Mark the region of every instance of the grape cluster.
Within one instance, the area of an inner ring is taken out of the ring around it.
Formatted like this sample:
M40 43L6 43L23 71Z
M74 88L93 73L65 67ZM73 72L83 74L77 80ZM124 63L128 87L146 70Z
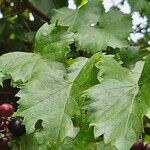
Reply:
M11 104L7 103L5 103L0 105L0 132L2 136L0 139L0 150L10 150L10 145L14 143L14 137L17 137L22 135L25 134L25 127L26 126L22 125L22 121L21 118L17 117L12 117L12 116L14 112L14 108Z
M130 150L150 150L150 143L145 144L145 145L141 142L137 142L139 143L134 143L131 148Z

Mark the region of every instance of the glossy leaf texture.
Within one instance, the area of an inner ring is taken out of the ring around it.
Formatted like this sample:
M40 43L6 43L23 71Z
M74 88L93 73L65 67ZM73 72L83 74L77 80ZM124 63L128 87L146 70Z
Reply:
M109 56L104 56L103 60L96 65L100 70L98 77L101 82L100 84L93 87L87 90L87 95L88 101L84 108L88 111L88 121L90 121L90 126L94 126L94 134L95 138L99 137L100 135L104 134L104 141L107 143L111 142L114 145L120 150L128 150L134 142L138 140L140 136L143 131L143 123L142 119L145 114L149 111L150 105L150 95L148 91L150 90L149 73L150 57L147 58L143 71L142 70L143 63L137 63L135 68L132 72L120 66L113 58L109 58Z
M69 25L71 31L75 32L75 39L78 50L81 50L86 51L93 54L96 52L104 50L108 46L110 46L114 48L117 47L121 48L125 46L127 46L128 43L127 38L132 30L131 21L131 16L129 15L122 14L119 10L115 9L113 9L107 13L106 14L102 4L102 1L96 0L89 0L85 5L75 10L70 10L66 8L59 9L53 12L53 22L58 19L62 23L66 25Z

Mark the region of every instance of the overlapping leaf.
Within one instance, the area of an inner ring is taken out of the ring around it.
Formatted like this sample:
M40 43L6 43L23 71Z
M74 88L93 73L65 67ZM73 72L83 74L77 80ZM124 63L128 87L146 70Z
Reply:
M132 47L123 48L119 50L119 52L120 58L123 63L123 66L131 68L134 67L136 62L142 60L144 56L145 56L150 53L148 51L144 49L139 49L141 48L134 46L130 46Z
M61 61L61 62L65 60L65 57L66 55L70 50L69 44L73 41L73 34L71 32L67 31L68 29L68 27L66 26L57 25L57 22L56 24L52 24L50 25L46 23L40 28L36 35L35 42L35 52L38 53L39 53L50 60L57 61Z
M72 61L74 61L73 65L69 66L71 67L68 67L67 71L68 73L66 77L67 80L70 81L74 81L74 80L77 76L81 70L84 65L85 65L88 60L88 58L83 57L79 57L77 58L74 60Z
M74 114L79 113L78 106L81 102L80 103L80 98L84 90L88 88L88 87L97 83L96 75L97 70L96 69L95 64L100 58L99 53L94 56L86 63L82 67L76 76L72 81L68 81L63 79L65 74L62 70L57 68L53 68L53 62L47 61L37 54L18 52L14 53L9 53L1 56L0 61L0 71L5 75L11 75L13 80L16 82L21 80L23 82L23 86L19 85L21 89L17 95L20 98L19 103L19 107L16 115L24 117L24 123L26 126L27 134L35 132L34 135L35 140L39 142L40 146L44 144L48 147L58 147L60 142L62 142L67 136L73 138L77 133L77 129L74 128L71 118ZM41 125L43 129L36 130L35 124L36 124L38 120L42 120ZM85 74L87 75L85 78Z
M101 140L97 141L94 139L93 132L93 128L89 128L89 127L88 123L85 123L85 121L82 125L81 129L77 136L76 136L74 140L69 138L66 138L64 141L60 146L60 150L72 150L70 149L77 150L84 150L86 148L88 150L108 150L113 149L111 150L116 150L116 148L110 144L105 144L101 136L99 139L101 138Z
M75 39L77 42L77 46L79 50L83 50L87 51L91 53L96 53L94 52L100 51L104 49L108 46L115 47L123 47L127 45L127 36L128 38L130 31L131 33L131 16L122 14L119 10L114 9L107 13L105 13L105 11L102 5L102 2L98 0L90 0L87 4L80 8L75 11L68 10L66 9L58 10L54 13L53 20L59 19L59 20L65 24L69 25L71 30L77 33L75 35ZM69 14L64 12L68 12L68 11L72 12Z
M26 125L27 133L31 133L34 132L36 123L39 119L43 120L43 124L44 130L50 134L51 143L55 141L61 141L67 136L73 136L74 130L72 122L69 116L65 111L67 103L69 99L69 95L70 83L67 83L67 81L63 80L63 74L60 74L59 70L56 69L54 70L39 56L35 54L21 53L12 53L10 54L6 54L0 58L1 63L0 70L5 74L10 74L15 81L20 80L27 83L21 88L21 90L18 94L21 98L19 102L20 105L17 114L24 117L24 122ZM75 101L70 99L70 103L76 105ZM77 107L72 107L75 108Z
M87 91L87 96L89 99L85 107L86 110L88 110L88 117L91 126L94 126L94 134L96 138L104 133L104 138L106 143L110 142L114 145L120 150L126 150L130 149L130 146L139 139L139 137L143 130L143 125L142 118L147 112L150 107L150 95L148 91L150 90L150 77L149 73L150 57L146 61L143 72L141 64L140 67L135 66L141 70L134 69L133 73L128 71L128 70L123 68L113 59L106 56L101 62L96 65L102 70L99 74L98 78L103 78L102 83L93 87ZM134 76L136 73L136 77ZM141 74L142 71L142 75Z
M86 149L89 150L108 150L113 149L111 150L116 150L116 148L109 143L110 144L104 144L104 142L101 138L101 141L96 141L94 138L93 133L93 129L91 128L89 128L88 124L84 124L84 126L82 126L82 128L80 132L77 136L73 142L73 148L71 149L77 149L84 150L86 146Z

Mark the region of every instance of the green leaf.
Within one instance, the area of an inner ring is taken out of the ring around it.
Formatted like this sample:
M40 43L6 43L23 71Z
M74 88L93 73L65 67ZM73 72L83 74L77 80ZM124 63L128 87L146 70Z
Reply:
M90 126L94 126L94 134L95 138L96 138L104 133L104 139L106 143L110 142L118 148L118 150L129 150L132 144L139 139L140 135L143 131L143 125L142 118L147 112L150 107L150 95L148 91L150 90L150 78L149 74L150 56L146 62L143 71L141 65L140 66L138 71L138 75L140 78L140 80L134 77L136 69L133 72L133 73L126 69L121 67L114 59L107 56L105 56L101 62L96 65L102 70L98 78L103 78L102 83L91 88L87 92L87 97L89 100L85 106L85 108L88 112L88 119L90 122ZM141 74L142 71L142 76Z
M97 146L96 150L111 150L109 149L113 150L116 150L116 148L111 146L112 145L108 144L107 145L103 142L105 141L100 141L102 142L97 143L96 148Z
M119 53L121 61L123 61L123 66L130 68L133 68L134 67L136 62L142 60L144 56L145 56L149 53L148 51L144 49L139 49L141 48L133 46L131 47L123 48L118 51L120 51Z
M105 145L103 141L97 142L95 141L91 142L87 140L86 141L85 135L88 136L85 134L89 134L87 132L89 131L85 132L81 135L80 134L80 138L76 137L78 138L78 141L75 142L73 148L76 149L84 150L86 146L86 149L89 150L108 150L113 149L111 150L116 150L116 149L113 145L113 147L109 144Z
M61 26L56 24L52 24L50 25L46 23L39 29L36 35L35 42L35 52L38 53L39 53L46 58L50 60L57 61L64 61L65 59L66 54L70 51L70 46L69 46L73 41L73 34L68 31L67 32L68 28L67 26Z
M100 54L96 53L98 54L93 55L82 68L79 73L78 76L77 75L75 71L73 76L76 76L76 77L73 82L74 82L73 87L74 90L71 91L71 93L74 98L78 103L79 106L82 106L84 102L84 97L82 97L83 92L90 87L98 83L97 76L98 70L95 66L95 63L99 61L101 58ZM76 64L72 64L74 65L73 68L77 65ZM70 79L68 76L67 78L70 80ZM71 69L69 68L68 68L69 70ZM78 94L75 93L77 92ZM70 76L70 73L69 74Z
M75 101L70 99L69 93L71 86L69 82L63 80L63 74L60 74L60 71L56 69L54 70L50 67L49 63L46 63L41 57L36 54L28 53L11 53L4 55L0 58L1 64L0 68L4 74L10 74L15 81L20 80L27 83L22 86L20 91L17 95L22 98L19 101L20 107L19 105L18 112L15 114L24 117L24 122L26 126L27 133L33 133L35 129L35 124L39 119L44 120L42 124L46 133L48 133L50 140L51 144L56 141L56 142L61 141L67 136L71 136L72 137L75 133L73 125L71 119L67 113L66 110L67 105L70 104L75 109L77 105Z
M93 133L93 128L89 128L89 125L87 123L83 123L80 131L77 136L76 136L74 140L72 139L67 138L61 145L60 148L60 150L68 150L72 149L77 150L84 150L86 146L86 149L89 150L108 150L113 149L111 150L116 150L116 148L111 146L112 145L108 144L106 145L102 139L102 137L99 142L97 139L97 142L94 138Z
M131 19L129 15L124 15L118 10L112 10L107 13L101 13L100 17L99 15L99 20L97 26L95 23L94 26L90 26L90 23L88 27L83 26L82 25L80 29L78 29L78 32L75 37L77 39L78 43L78 49L83 49L88 51L91 53L95 53L95 52L103 50L107 48L107 46L110 46L114 48L118 47L119 48L123 47L128 45L127 36L128 38L130 31L131 33Z
M73 59L74 63L69 67L68 67L67 71L68 73L66 77L66 80L71 81L72 81L76 78L83 67L87 62L88 60L88 58L83 57L80 57L76 58L74 61Z
M69 9L68 7L62 7L64 8L56 9L52 10L51 14L52 18L52 23L54 23L58 20L62 23L60 24L71 26L75 23L74 22L75 18L74 17L76 14L76 10Z
M87 3L89 1L87 0L74 0L76 5L80 7L81 7Z
M62 68L57 64L52 63L50 64L47 60L47 64L45 60L42 60L41 56L40 56L36 54L31 53L17 52L12 52L14 53L10 53L2 55L2 57L0 57L0 71L5 75L11 75L13 80L16 82L16 81L20 80L23 82L25 82L29 80L35 75L40 74L40 73L45 71L46 70L50 70L51 72L55 72L55 70L60 73L59 74L58 77L63 76L63 71L59 68ZM55 69L57 68L55 67L58 66L59 69ZM57 75L58 74L54 75L57 76Z
M86 149L89 150L108 150L113 149L111 150L116 150L116 148L111 146L110 144L104 144L104 141L99 141L99 142L94 140L93 134L93 130L91 129L86 125L86 127L83 127L80 132L77 136L73 142L73 148L71 148L76 150L80 149L78 150L84 150L86 146Z
M43 1L41 0L30 0L31 3L32 1L32 3L35 7L41 11L46 14L49 14L51 10L51 9L58 8L65 6L67 6L68 2L67 0L45 0L43 4Z
M139 82L140 86L143 84L147 84L148 86L150 79L150 74L149 76L150 68L150 55L148 55L143 69L143 72L140 78Z
M34 137L32 136L34 135L24 135L20 137L19 140L20 150L28 150L26 149L35 150L47 150L46 146L42 145L39 145L38 141L36 141Z
M17 84L21 89L17 95L19 97L20 97L18 110L15 115L24 117L23 123L26 125L27 134L30 134L34 132L34 137L37 142L41 145L45 144L45 146L57 148L62 141L67 137L75 138L73 137L78 133L78 129L74 127L71 118L73 115L79 113L78 104L80 104L81 96L85 89L90 88L88 87L97 83L97 79L96 78L97 72L95 64L100 59L100 55L98 54L95 55L84 64L76 76L76 78L71 81L68 81L63 78L65 74L62 69L57 68L59 67L54 68L54 63L49 61L44 60L41 56L37 54L19 52L15 52L6 54L0 57L0 71L6 75L11 75L15 83L21 80L24 84ZM42 130L35 127L36 123L41 119ZM85 74L88 76L85 78Z
M100 1L96 0L88 2L86 5L85 5L79 9L73 10L69 10L71 9L65 8L59 9L53 12L52 20L54 23L57 19L58 20L62 23L68 25L72 31L78 31L78 28L87 27L94 23L95 25L98 21L98 20L100 12L100 8L101 4Z
M71 31L76 32L75 36L76 44L78 49L81 50L87 51L93 54L98 51L100 51L107 48L107 46L115 47L119 47L120 48L126 46L127 46L128 43L127 38L132 30L131 20L131 16L129 15L122 14L119 10L114 9L107 13L105 13L105 11L102 5L102 2L98 0L89 0L88 3L79 9L76 9L76 11L72 10L63 9L55 11L55 13L53 13L53 21L57 20L58 19L63 23L69 25ZM69 16L67 12L71 12L69 14Z

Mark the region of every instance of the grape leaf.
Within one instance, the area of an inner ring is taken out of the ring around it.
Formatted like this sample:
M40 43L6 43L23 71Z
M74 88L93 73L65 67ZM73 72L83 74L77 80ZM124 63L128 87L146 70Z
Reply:
M104 143L101 138L101 141L97 141L94 139L93 132L93 128L89 128L89 126L86 122L82 127L79 133L76 137L73 142L73 148L71 149L75 149L84 150L86 146L86 149L89 150L108 150L113 149L111 150L116 150L116 148L111 146L110 144L106 144L108 145L104 144Z
M142 67L138 67L141 68L137 73L142 73L141 77L137 81L137 76L133 79L133 73L122 67L112 58L105 56L103 60L96 65L102 70L99 74L103 80L100 84L95 86L91 88L87 91L87 97L89 100L85 106L85 108L88 112L88 119L90 122L90 126L94 126L94 135L96 138L104 133L105 144L110 142L114 145L120 150L126 150L130 149L131 145L138 140L140 135L143 131L143 127L142 118L147 112L150 107L150 96L149 92L150 88L149 78L150 78L149 74L150 56L147 60L144 67L143 72L142 72Z
M100 58L99 54L94 55L83 67L73 81L68 81L64 79L64 73L57 68L55 70L52 66L53 62L48 61L44 60L41 56L37 54L19 52L15 52L6 54L0 57L0 71L6 75L11 75L13 80L17 83L16 81L22 81L24 84L18 85L21 89L17 95L19 97L20 97L18 110L14 115L25 117L23 122L26 126L27 134L31 134L35 131L34 138L43 146L44 142L47 147L58 147L59 145L67 136L73 138L77 133L77 129L73 127L73 122L72 124L71 118L74 114L79 112L77 103L81 103L80 98L85 89L87 89L91 85L97 84L96 78L97 72L95 64ZM42 124L43 129L36 130L35 125L38 120L42 120ZM85 73L87 76L85 79Z
M0 57L0 71L5 75L11 75L13 80L16 82L16 81L20 80L23 82L25 82L32 78L32 76L33 76L42 72L44 72L44 70L50 70L52 74L53 72L53 71L57 70L57 73L59 74L58 76L63 78L63 72L60 68L62 67L57 67L60 69L56 69L57 64L51 63L51 66L48 60L46 64L46 60L42 60L41 56L36 54L31 53L27 53L21 52L23 53L17 52L13 52L11 53L5 54ZM57 74L55 75L56 77L57 75ZM53 66L54 64L54 68Z
M102 140L101 142L97 143L96 148L96 150L111 150L109 149L113 150L117 150L116 149L113 145L113 147L109 144L106 145Z
M85 5L88 1L89 0L74 0L76 5L79 7L81 7Z
M143 57L147 55L149 53L148 51L144 49L139 49L141 48L134 46L130 46L132 47L123 48L119 50L119 54L121 58L120 58L122 62L123 60L123 66L130 68L133 68L134 67L136 62L143 59Z
M98 21L99 16L100 12L100 3L101 5L100 1L96 0L88 2L86 5L85 5L79 9L73 10L71 10L67 8L63 8L56 10L53 11L52 22L56 22L54 21L58 20L62 23L69 26L72 31L76 32L78 29L79 28L83 27L87 27L91 25L92 24L96 24Z
M69 9L68 7L62 7L64 8L56 9L52 10L51 14L52 18L51 22L54 23L55 23L57 19L58 20L62 23L60 24L66 25L71 27L72 26L73 26L75 18L74 17L76 14L76 10Z
M57 61L64 61L66 55L70 50L69 44L71 44L73 40L73 34L71 32L67 31L68 29L68 27L66 26L57 25L57 23L55 24L50 24L46 23L39 29L36 35L35 42L35 52L38 53L39 53L46 58L50 60Z
M81 26L81 27L75 35L76 40L77 38L78 44L78 49L84 49L89 51L92 53L103 50L107 48L107 46L110 46L114 48L118 47L119 48L126 46L128 45L127 38L128 36L131 31L131 20L129 16L128 15L124 15L118 10L111 10L110 12L106 13L101 13L99 20L97 25L91 26L90 25L87 27L86 28ZM121 29L125 28L124 29L124 30Z
M98 141L97 139L97 142L94 138L93 133L93 128L89 128L89 127L88 123L83 123L80 131L77 136L76 136L74 140L69 138L66 138L62 144L60 146L60 150L68 150L72 149L77 150L84 150L86 146L86 150L108 150L113 149L111 150L116 150L116 148L111 146L112 145L108 144L106 145L102 139L102 138Z
M74 133L74 130L72 122L69 116L65 113L65 109L67 102L69 98L68 93L70 86L71 85L64 80L62 74L60 74L59 70L54 70L49 67L45 61L41 59L41 57L35 54L29 53L12 53L1 56L0 61L2 62L0 67L2 71L6 74L10 74L15 81L20 80L24 82L28 81L21 89L17 96L22 96L19 102L20 104L17 114L24 117L24 121L26 125L27 133L33 132L35 128L35 124L39 119L43 119L43 126L49 128L51 132L52 139L51 141L54 142L53 139L56 139L56 136L59 140L63 140L63 136L69 136ZM58 100L58 104L54 104L56 100ZM53 88L47 89L50 85ZM39 93L34 91L35 90L39 91ZM31 117L32 112L34 114ZM60 132L59 129L63 129ZM75 102L72 100L73 104ZM4 65L4 70L3 68Z
M67 71L68 73L65 78L67 79L65 80L72 81L77 77L77 76L81 70L88 60L88 58L83 57L79 57L74 60L75 62L69 67L68 67Z
M74 97L78 103L79 106L82 106L84 102L84 97L82 97L82 92L89 88L90 87L94 85L99 83L97 79L97 74L99 70L95 67L95 63L99 61L101 58L100 54L98 53L94 55L93 55L82 68L79 73L74 80L74 84L73 87L75 90L76 91L72 90L71 93L73 98ZM75 74L77 73L75 72L74 72ZM75 93L77 92L78 94ZM76 65L75 63L74 65Z
M69 10L65 9L62 9L54 12L53 21L57 20L58 19L65 24L69 25L71 30L71 31L76 32L75 37L77 48L80 50L84 50L89 52L93 54L98 51L100 51L104 49L108 46L115 47L113 48L118 47L120 48L125 46L128 44L127 39L127 38L132 30L131 27L132 27L131 22L131 17L132 16L123 14L118 10L114 9L107 13L105 13L105 11L102 5L102 2L98 0L89 0L87 4L83 6L79 9L76 9L76 12ZM64 12L68 12L70 11L70 14L66 13ZM63 17L61 16L64 15Z

